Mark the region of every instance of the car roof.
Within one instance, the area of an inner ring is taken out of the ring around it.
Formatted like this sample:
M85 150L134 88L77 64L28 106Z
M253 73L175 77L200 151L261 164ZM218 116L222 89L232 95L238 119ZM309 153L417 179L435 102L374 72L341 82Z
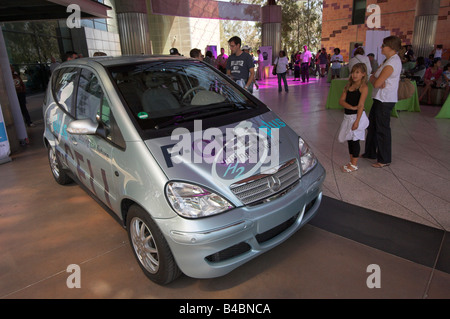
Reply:
M182 61L194 60L187 57L182 56L168 55L124 55L115 57L111 56L101 56L95 57L83 58L67 61L62 63L61 66L74 66L89 65L95 67L97 63L98 63L106 67L136 63L154 62L161 61L169 61L184 60Z

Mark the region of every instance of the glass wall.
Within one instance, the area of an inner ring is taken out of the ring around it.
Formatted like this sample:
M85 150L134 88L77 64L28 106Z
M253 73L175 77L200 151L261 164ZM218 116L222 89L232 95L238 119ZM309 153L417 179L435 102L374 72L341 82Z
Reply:
M0 23L3 33L10 63L14 68L16 72L20 71L20 75L25 83L28 93L40 92L45 90L47 86L50 74L50 67L52 63L57 62L61 63L64 57L64 53L68 51L75 51L71 31L66 24L66 20L55 20L51 21L39 21ZM81 19L81 26L100 30L107 31L108 27L106 19Z
M50 74L50 66L53 60L61 62L64 52L68 51L73 49L70 31L66 26L65 20L63 21L46 21L2 23L0 25L2 29L6 47L10 63L21 76L26 86L28 93L44 91L46 88Z

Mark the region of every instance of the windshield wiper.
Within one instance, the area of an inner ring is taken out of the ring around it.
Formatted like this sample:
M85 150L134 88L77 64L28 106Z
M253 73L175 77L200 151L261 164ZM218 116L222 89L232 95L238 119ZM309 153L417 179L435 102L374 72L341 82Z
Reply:
M189 121L189 120L205 118L219 114L229 112L229 109L234 109L239 111L249 108L247 107L237 107L237 105L228 102L226 103L221 103L213 105L206 107L202 106L202 108L197 109L185 114L181 114L175 115L172 119L157 125L155 125L154 129L160 129L179 123Z

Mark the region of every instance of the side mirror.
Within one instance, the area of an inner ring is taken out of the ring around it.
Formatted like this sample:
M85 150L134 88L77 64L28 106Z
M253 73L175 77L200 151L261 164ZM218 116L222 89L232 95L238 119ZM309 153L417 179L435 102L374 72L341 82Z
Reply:
M78 135L95 135L97 132L98 127L98 123L91 122L93 121L89 119L84 119L82 120L77 120L70 122L68 126L67 127L67 132L71 134Z

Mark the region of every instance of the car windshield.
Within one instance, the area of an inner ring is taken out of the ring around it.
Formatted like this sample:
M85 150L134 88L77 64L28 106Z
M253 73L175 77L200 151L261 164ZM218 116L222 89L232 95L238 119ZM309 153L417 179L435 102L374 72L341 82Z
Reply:
M128 107L142 130L156 131L181 125L185 126L187 122L192 122L197 119L205 119L218 116L222 114L226 115L253 112L261 113L267 110L263 104L252 98L220 72L199 61L187 60L170 61L166 60L140 64L131 64L109 67L110 73Z

